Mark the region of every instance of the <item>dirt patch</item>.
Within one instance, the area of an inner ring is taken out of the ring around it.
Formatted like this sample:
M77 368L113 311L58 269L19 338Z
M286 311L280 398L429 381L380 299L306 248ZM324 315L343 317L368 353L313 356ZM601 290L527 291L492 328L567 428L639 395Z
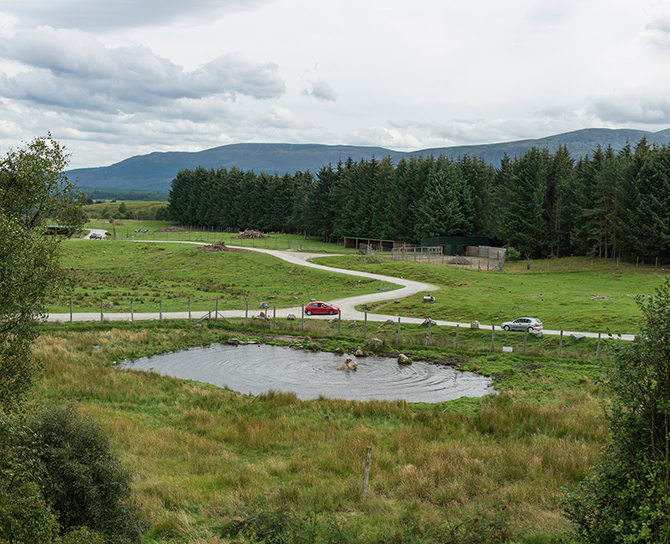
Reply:
M251 229L247 229L239 234L235 239L265 239L269 237L263 235L260 231Z
M229 249L225 244L225 243L221 241L218 241L210 245L201 246L198 250L205 252L228 251Z
M153 250L149 253L157 253L165 251L165 248L158 248Z

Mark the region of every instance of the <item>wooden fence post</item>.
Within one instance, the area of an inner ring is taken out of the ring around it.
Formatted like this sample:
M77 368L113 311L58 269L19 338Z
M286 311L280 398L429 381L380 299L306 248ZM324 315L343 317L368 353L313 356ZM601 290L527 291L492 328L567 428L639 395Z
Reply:
M72 305L73 303L71 298L70 303L70 324L72 324L73 320L73 312Z
M340 335L341 325L341 309L338 309L338 336Z
M366 450L365 466L364 471L363 483L361 497L362 500L365 500L368 486L369 473L371 453L371 448L369 445Z
M189 321L189 325L191 322L192 317L191 310L191 301L189 297L188 301L188 305Z
M365 313L364 331L364 340L367 336L367 310Z
M245 327L247 326L248 320L248 299L245 299Z
M396 343L400 344L400 331L401 327L400 322L401 324L401 319L402 318L398 317L398 323L397 336Z
M103 303L101 299L100 308L100 318L101 324L103 321L103 317L104 319L103 312Z
M133 306L133 302L131 299L130 303L131 319L131 324L135 323L134 322L134 313Z
M598 335L597 351L596 358L599 359L600 352L601 336L601 332L599 332Z
M304 310L304 305L305 304L301 305L301 326L300 330L303 331L304 329L304 317L305 313Z
M159 302L159 320L162 324L162 298Z
M459 335L459 324L457 324L456 329L456 335L454 347L455 350L458 349Z
M526 354L527 340L528 332L527 328L524 333L524 352L523 350L524 355Z
M495 329L495 325L492 324L492 334L491 343L490 352L493 352L494 350L494 343Z
M558 353L558 357L561 357L562 351L563 335L563 331L562 326L560 332L559 348Z

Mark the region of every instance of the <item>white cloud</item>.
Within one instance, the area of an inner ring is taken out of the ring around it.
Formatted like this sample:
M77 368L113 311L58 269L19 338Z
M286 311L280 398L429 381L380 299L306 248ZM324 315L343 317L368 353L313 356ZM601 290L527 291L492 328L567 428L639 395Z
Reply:
M338 95L332 87L328 83L321 79L317 79L316 81L310 83L309 87L302 90L301 94L313 97L323 101L330 101L334 102L337 101Z
M666 97L618 95L592 97L592 106L589 111L605 122L616 124L627 124L634 123L660 125L670 123L670 99Z
M163 25L177 21L181 24L197 24L232 13L255 10L275 0L190 0L186 3L182 0L146 0L136 1L130 0L93 2L85 0L4 0L2 9L7 14L30 25L47 25L56 28L74 28L88 30L99 30Z
M69 110L97 110L107 112L131 113L179 99L200 99L213 96L233 99L239 94L258 99L277 98L285 92L285 84L278 74L278 66L272 62L261 64L238 53L223 55L190 72L142 46L132 46L109 49L89 34L82 32L41 27L33 31L20 32L10 39L0 39L0 56L8 60L21 62L27 69L15 75L0 78L0 96L37 105Z

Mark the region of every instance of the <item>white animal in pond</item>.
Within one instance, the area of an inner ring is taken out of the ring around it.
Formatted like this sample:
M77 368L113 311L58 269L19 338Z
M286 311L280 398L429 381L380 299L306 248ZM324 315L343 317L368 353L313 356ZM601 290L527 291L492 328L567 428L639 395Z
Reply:
M357 368L357 362L353 361L351 357L347 357L342 365L341 365L335 368L338 370L356 370Z

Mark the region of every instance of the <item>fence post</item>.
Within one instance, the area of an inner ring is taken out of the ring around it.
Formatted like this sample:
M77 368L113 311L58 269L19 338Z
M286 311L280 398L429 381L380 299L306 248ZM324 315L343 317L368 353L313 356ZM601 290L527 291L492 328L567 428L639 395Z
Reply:
M73 320L72 300L71 298L70 303L70 324L72 324Z
M428 331L428 336L427 338L428 344L426 345L430 346L431 344L431 336L432 324L432 320L433 319L429 318Z
M524 335L524 352L523 350L524 355L526 354L527 338L528 334L528 330L526 329L525 328Z
M459 324L457 324L456 329L456 337L454 347L455 350L458 349L459 335Z
M159 320L162 324L162 298L159 302Z
M273 316L272 327L273 329L276 328L276 306L273 306Z
M303 331L304 329L304 317L305 313L304 310L304 305L305 304L301 305L301 326L300 330Z
M135 323L134 322L134 313L133 306L133 302L131 299L130 303L131 319L131 324Z
M365 313L364 330L364 340L367 336L367 310Z
M365 500L366 495L367 491L369 474L370 463L371 453L371 448L369 445L366 450L365 464L363 482L361 498Z
M561 326L560 334L559 347L558 353L558 357L561 357L562 351L563 334L563 330Z
M218 297L216 297L215 310L215 321L218 321Z
M188 307L189 321L189 325L191 322L192 317L191 312L191 302L189 297L188 302Z
M248 299L245 299L245 327L247 326L248 320Z
M338 336L340 335L341 325L341 309L338 309Z
M494 350L494 343L495 329L495 325L492 324L492 336L491 343L490 352L493 352Z
M596 358L599 359L600 350L601 336L601 332L599 332L598 335L597 351Z
M103 321L103 317L104 319L103 312L103 303L101 299L100 308L100 318L101 324Z
M398 323L397 336L396 343L400 344L400 332L401 324L400 326L401 319L402 318L398 317Z

